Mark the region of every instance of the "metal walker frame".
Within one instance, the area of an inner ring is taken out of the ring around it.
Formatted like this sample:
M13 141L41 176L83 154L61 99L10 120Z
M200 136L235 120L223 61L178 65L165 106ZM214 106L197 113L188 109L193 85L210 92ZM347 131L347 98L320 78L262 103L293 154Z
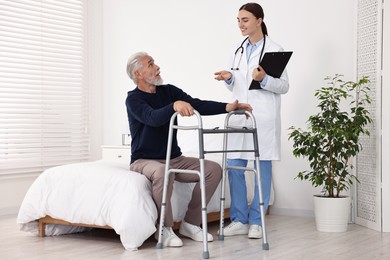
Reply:
M250 112L242 110L233 111L228 113L225 119L224 129L204 129L200 113L195 110L194 113L198 121L198 125L184 126L176 125L178 112L175 112L172 116L170 122L166 159L163 193L158 235L158 241L156 247L159 249L163 248L162 239L162 232L165 215L167 196L167 191L169 179L169 174L174 173L179 173L198 174L200 181L202 212L203 246L203 259L209 259L207 232L208 234L207 223L207 210L205 184L204 166L205 153L223 153L222 164L221 197L220 200L220 223L218 240L224 240L223 228L224 224L225 183L226 179L226 174L229 169L238 169L248 171L252 171L256 176L259 193L259 202L262 225L263 233L263 250L269 250L265 221L264 205L262 191L260 173L260 165L257 133L256 124L254 117ZM173 129L182 130L198 130L199 148L199 157L200 171L181 169L170 169L170 162L173 133ZM253 139L254 149L250 150L227 150L228 133L234 133L253 134ZM255 168L233 166L227 167L227 152L254 152L255 156ZM216 150L204 151L204 134L224 134L223 143L223 150ZM233 126L229 125L229 120L232 115L243 115L252 120L252 128Z

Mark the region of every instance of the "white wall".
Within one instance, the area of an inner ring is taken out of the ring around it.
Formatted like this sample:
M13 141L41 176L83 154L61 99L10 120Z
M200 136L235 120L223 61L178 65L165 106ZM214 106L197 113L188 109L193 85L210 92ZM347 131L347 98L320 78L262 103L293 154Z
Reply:
M232 46L243 39L237 27L236 19L239 7L247 1L200 0L193 1L167 0L163 1L153 0L136 1L116 0L103 0L104 70L104 86L103 143L107 145L121 145L121 134L127 132L127 117L124 102L128 91L135 87L127 76L125 70L127 59L133 52L146 51L154 57L155 61L161 68L161 74L166 83L171 83L181 88L194 97L224 101L230 100L230 95L221 82L216 82L213 78L213 72L228 67L226 63L233 50ZM293 180L297 172L307 166L304 160L294 158L291 153L292 145L287 139L288 127L292 126L305 127L305 122L309 115L316 111L316 103L313 97L314 90L322 86L324 77L337 73L342 74L349 80L355 80L356 0L339 1L335 0L310 1L302 0L266 0L259 2L263 7L265 14L264 20L268 28L269 36L288 50L293 50L294 53L287 68L290 80L290 90L282 99L282 160L274 164L275 203L272 210L276 213L295 215L312 215L312 194L319 191L313 189L309 183ZM217 123L207 118L205 125L219 124L222 118L218 117Z
M36 176L0 176L0 216L5 215L15 214L17 213L25 195L28 189L36 178Z
M104 67L103 56L103 21L102 17L103 15L102 4L94 0L87 0L88 4L88 48L89 52L88 63L89 68L88 73L88 80L90 88L89 97L90 109L89 128L90 140L91 160L96 160L101 158L101 148L103 136L103 117L102 115L104 110L103 105L104 100L103 97L104 92L103 89L103 71Z

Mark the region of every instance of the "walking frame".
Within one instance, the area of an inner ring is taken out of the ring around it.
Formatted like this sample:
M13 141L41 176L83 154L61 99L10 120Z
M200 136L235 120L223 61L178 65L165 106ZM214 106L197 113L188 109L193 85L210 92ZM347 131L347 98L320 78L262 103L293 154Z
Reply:
M207 232L207 211L205 186L204 165L205 154L210 153L223 153L222 164L221 197L220 200L220 223L218 240L224 240L223 228L224 224L225 185L226 175L229 169L238 169L253 172L256 176L257 184L259 192L259 203L263 233L263 242L262 246L263 250L269 250L265 221L264 205L260 174L260 168L258 140L255 118L250 112L242 110L233 111L228 113L225 119L224 129L215 128L213 129L203 129L202 119L199 113L195 110L194 112L198 122L197 125L183 126L177 125L177 118L178 112L173 114L170 121L170 125L167 148L165 171L163 193L159 229L158 241L156 247L159 249L163 248L162 241L164 220L165 216L167 190L169 179L169 174L174 173L179 173L198 174L200 181L202 212L203 246L203 259L209 259ZM199 150L200 171L181 169L170 169L170 162L173 133L173 129L184 130L198 130ZM253 149L245 150L227 150L228 134L231 133L253 134ZM255 168L232 166L227 166L227 152L253 152L255 156ZM223 150L212 150L208 151L204 150L204 134L224 134L223 143ZM241 115L252 121L252 127L233 126L228 123L232 115Z

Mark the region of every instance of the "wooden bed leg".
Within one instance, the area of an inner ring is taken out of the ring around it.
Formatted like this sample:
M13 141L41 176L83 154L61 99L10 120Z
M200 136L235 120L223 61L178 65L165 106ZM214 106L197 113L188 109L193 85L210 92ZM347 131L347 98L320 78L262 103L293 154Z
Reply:
M41 237L45 237L45 223L42 218L40 219L39 220L39 224L38 228L39 236Z

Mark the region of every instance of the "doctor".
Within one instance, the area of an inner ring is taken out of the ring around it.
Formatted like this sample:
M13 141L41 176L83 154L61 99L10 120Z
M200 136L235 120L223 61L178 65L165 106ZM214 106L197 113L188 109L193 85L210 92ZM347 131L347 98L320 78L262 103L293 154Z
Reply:
M232 100L237 99L241 102L249 103L252 107L258 131L260 158L260 170L265 213L267 210L271 192L272 160L280 160L281 132L281 118L280 114L281 104L281 94L288 93L289 85L287 73L285 70L280 78L274 78L268 75L259 64L260 58L267 52L281 51L284 49L269 38L264 20L264 13L262 7L256 3L247 3L239 9L237 20L239 28L245 39L233 53L229 66L231 66L229 70L223 70L215 73L215 79L225 81L225 85L232 93ZM262 238L262 231L257 182L256 180L255 195L248 211L248 203L244 171L235 169L228 172L231 196L230 218L232 222L224 230L224 236L246 235L250 238ZM236 134L231 134L228 140L228 149L253 149L253 140L250 135ZM248 162L254 159L253 153L237 152L228 154L228 165L246 167ZM244 117L231 118L232 125L246 125L251 126ZM249 89L253 79L259 84L257 89Z

